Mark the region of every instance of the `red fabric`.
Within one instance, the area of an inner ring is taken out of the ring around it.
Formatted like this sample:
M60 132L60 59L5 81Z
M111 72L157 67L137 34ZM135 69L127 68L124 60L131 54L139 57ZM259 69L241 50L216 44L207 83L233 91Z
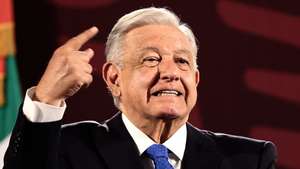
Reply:
M12 7L12 0L1 0L0 3L1 8L0 13L0 24L3 23L8 22L12 22L13 18Z

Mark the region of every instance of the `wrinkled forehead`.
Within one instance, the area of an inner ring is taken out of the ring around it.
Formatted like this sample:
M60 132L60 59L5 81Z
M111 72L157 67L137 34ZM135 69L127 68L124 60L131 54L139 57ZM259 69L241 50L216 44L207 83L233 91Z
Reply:
M160 50L165 52L169 52L183 50L190 51L191 54L192 52L192 45L190 41L188 39L186 35L177 28L175 26L165 25L147 25L145 26L138 27L134 29L133 29L126 34L123 39L123 44L125 51L126 49L137 50L143 50L146 48L156 48Z

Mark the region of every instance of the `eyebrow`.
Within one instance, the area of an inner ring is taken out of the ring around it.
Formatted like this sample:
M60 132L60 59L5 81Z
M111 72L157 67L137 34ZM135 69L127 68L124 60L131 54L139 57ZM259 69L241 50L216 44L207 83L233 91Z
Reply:
M183 49L179 49L181 50L176 50L175 53L178 54L184 53L190 55L188 56L192 56L192 54L189 50Z
M176 57L183 57L187 59L191 61L193 61L193 57L192 53L188 50L184 49L179 49L181 50L176 50L175 53L175 55L180 55ZM183 56L182 55L183 53Z
M149 51L153 51L157 53L161 53L159 49L155 47L151 46L147 46L149 47L145 47L141 49L141 52ZM189 50L185 49L178 49L180 50L175 50L175 52L173 53L179 54L184 53L190 55L188 56L192 56L192 54Z
M157 53L160 53L158 48L150 46L146 47L145 47L141 49L141 52L149 51L153 51Z

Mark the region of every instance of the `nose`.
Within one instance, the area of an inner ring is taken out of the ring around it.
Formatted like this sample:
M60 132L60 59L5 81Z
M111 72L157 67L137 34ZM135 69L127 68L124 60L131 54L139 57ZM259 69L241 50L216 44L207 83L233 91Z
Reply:
M159 63L158 68L159 73L160 75L160 79L163 80L170 82L172 81L176 81L180 79L179 69L174 61L170 59L171 60L163 60Z

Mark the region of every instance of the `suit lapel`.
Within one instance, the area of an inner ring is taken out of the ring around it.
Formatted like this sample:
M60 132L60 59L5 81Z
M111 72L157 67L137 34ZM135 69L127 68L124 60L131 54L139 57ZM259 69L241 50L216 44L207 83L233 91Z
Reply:
M201 131L188 124L187 127L187 140L185 152L183 159L182 165L182 169L218 169L220 166L221 161L222 163L222 157L216 150L215 142Z
M105 124L107 128L107 132L99 131L94 132L95 139L95 143L100 156L103 158L109 169L139 169L143 168L141 162L141 158L138 153L138 150L133 140L127 130L121 118L121 114L119 113L110 120ZM197 169L201 168L208 169L217 169L219 168L223 158L216 150L216 146L213 140L204 133L206 131L201 131L188 124L187 127L187 140L186 147L182 163L182 169Z
M128 169L139 169L143 168L141 162L140 156L139 155L138 150L133 140L127 130L121 118L121 114L119 113L106 123L108 131L103 136L103 132L95 132L95 143L100 155L103 158L109 169L121 169L119 168Z

